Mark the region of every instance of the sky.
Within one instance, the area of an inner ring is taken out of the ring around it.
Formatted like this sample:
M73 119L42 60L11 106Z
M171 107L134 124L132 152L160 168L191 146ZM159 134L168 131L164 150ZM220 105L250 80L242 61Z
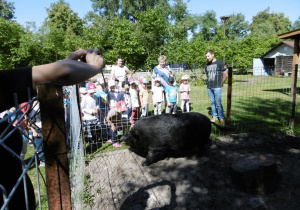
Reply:
M299 10L300 6L300 0L214 0L210 1L204 0L188 0L190 1L184 0L187 4L189 12L193 14L197 14L201 15L210 10L215 10L217 18L233 14L241 13L245 16L245 20L251 23L252 21L252 17L256 15L257 13L266 9L269 7L271 12L281 12L285 14L285 17L288 17L293 24L300 16ZM40 26L43 22L47 15L46 8L50 8L51 3L59 2L57 0L6 0L10 2L14 2L16 20L19 24L24 25L28 21L37 23L37 26ZM71 8L74 12L78 13L79 17L82 18L90 11L92 11L92 5L91 1L87 0L64 0L69 3Z

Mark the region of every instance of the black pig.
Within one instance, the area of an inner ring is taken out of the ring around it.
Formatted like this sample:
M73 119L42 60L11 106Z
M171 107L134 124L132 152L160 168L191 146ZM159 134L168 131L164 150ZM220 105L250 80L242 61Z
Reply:
M146 160L142 165L147 166L164 158L167 156L179 156L189 154L196 148L200 152L204 152L210 140L209 139L211 132L211 123L208 117L199 113L184 113L182 114L167 114L159 115L143 118L136 122L127 136L123 136L121 139L135 151L143 151L147 153Z

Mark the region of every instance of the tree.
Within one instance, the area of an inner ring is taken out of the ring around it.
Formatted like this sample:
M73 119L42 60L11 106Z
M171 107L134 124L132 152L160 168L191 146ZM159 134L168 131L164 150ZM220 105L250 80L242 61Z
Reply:
M237 14L231 14L229 19L227 20L226 25L226 36L231 39L239 38L239 39L243 38L247 34L249 27L249 25L247 21L245 21L245 17L243 14L239 13ZM223 28L223 25L222 26Z
M101 17L105 17L109 19L112 19L113 17L117 17L120 19L124 18L131 21L135 22L137 19L137 13L144 12L148 9L163 8L165 9L160 11L164 13L165 14L169 14L170 10L170 7L167 0L113 0L91 0L92 2L92 8L93 8L95 13L96 13Z
M50 7L51 8L47 8L47 12L48 14L45 23L50 27L48 28L55 29L53 28L69 33L73 33L77 35L82 35L83 29L83 20L80 19L77 13L74 12L70 7L70 5L63 0L60 0L56 3L52 3Z
M208 41L213 39L216 33L218 25L217 24L216 14L213 10L211 11L206 11L204 15L200 17L200 30L199 34L204 40Z
M1 44L0 53L0 69L8 69L13 68L15 67L18 60L17 50L20 44L20 38L21 36L24 32L21 26L18 24L12 21L6 19L2 17L0 17L0 40Z
M15 11L14 3L6 1L7 0L1 0L0 3L0 16L4 18L5 19L10 20L14 18L14 13L15 13L14 9Z
M300 15L297 20L294 22L293 27L295 29L300 29Z
M271 13L269 12L270 8L268 8L260 12L255 16L251 19L253 20L252 24L250 24L250 29L251 33L254 32L258 35L260 34L256 30L259 25L262 26L261 24L264 23L267 25L268 29L273 28L272 32L273 31L275 31L275 35L281 34L291 30L292 26L291 21L290 22L289 18L285 17L284 13ZM266 37L267 35L263 33L264 31L260 29L259 31L263 37Z
M168 21L161 10L162 9L148 9L147 11L143 12L137 14L137 18L136 29L137 37L140 41L145 50L147 57L145 63L145 68L152 68L157 62L157 57L162 54L164 47L165 41L168 36L168 25L169 25Z

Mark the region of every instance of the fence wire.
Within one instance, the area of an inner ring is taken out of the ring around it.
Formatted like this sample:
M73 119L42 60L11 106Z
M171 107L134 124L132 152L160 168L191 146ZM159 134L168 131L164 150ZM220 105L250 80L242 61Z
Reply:
M29 127L36 127L36 121L33 119L39 114L39 110L36 106L36 97L26 103L22 103L20 106L16 100L16 107L12 107L11 109L1 113L0 122L1 131L0 132L0 154L3 165L3 169L0 176L1 177L0 184L1 192L0 201L1 209L33 209L37 208L41 209L41 201L40 184L46 184L42 182L40 183L39 177L41 172L38 167L39 163L39 159L38 157L40 153L42 145L34 141L33 136ZM34 191L33 185L27 173L33 163L35 163L36 173L37 187ZM25 156L27 152L27 146L32 144L35 148L35 153L25 160ZM36 109L35 114L32 114L34 109Z

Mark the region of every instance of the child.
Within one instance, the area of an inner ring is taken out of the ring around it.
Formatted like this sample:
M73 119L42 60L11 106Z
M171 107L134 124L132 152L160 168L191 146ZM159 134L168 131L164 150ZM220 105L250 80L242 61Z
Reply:
M118 93L115 90L115 81L113 80L109 80L108 83L109 90L108 95L109 107L110 109L115 107L116 106Z
M93 96L96 91L96 87L94 83L90 82L88 84L88 91L87 89L88 94L82 98L81 104L80 105L85 118L87 127L88 138L91 142L92 138L91 124L96 124L97 120L97 118L96 116L98 112L99 108L96 104L96 100L93 97Z
M185 111L185 107L187 112L190 112L190 108L189 103L190 98L189 93L191 89L190 90L190 85L188 83L189 75L183 75L181 79L181 83L179 88L181 95L181 109L183 114Z
M156 77L154 81L154 85L152 90L153 94L153 99L154 111L154 115L161 114L161 109L162 103L164 100L164 90L161 84L161 79L158 77Z
M178 98L178 89L174 84L174 77L169 77L168 82L169 80L169 86L165 89L167 102L166 113L170 113L175 114L177 110Z
M140 92L139 91L140 100L142 108L142 112L141 117L146 117L148 112L149 100L149 96L147 88L147 84L148 82L146 78L144 78L142 82Z
M118 95L117 99L117 103L119 101L125 101L126 105L126 108L129 109L125 112L124 113L122 117L124 121L124 122L128 123L129 118L130 120L132 109L131 100L129 90L129 85L124 81L123 80L121 87L122 85L122 88Z
M115 79L115 92L120 92L121 90L121 84L120 86L119 81L116 77Z
M131 126L133 126L135 122L138 118L139 114L139 107L140 107L138 95L137 86L135 79L131 78L129 79L130 87L129 92L131 100L132 109L131 122Z
M110 110L109 111L106 119L108 123L111 127L110 132L110 137L111 139L107 141L113 143L113 147L122 147L122 145L118 143L117 139L117 135L118 131L122 130L122 112L123 114L127 110L125 101L119 101L118 103L117 101L116 107L115 107Z

